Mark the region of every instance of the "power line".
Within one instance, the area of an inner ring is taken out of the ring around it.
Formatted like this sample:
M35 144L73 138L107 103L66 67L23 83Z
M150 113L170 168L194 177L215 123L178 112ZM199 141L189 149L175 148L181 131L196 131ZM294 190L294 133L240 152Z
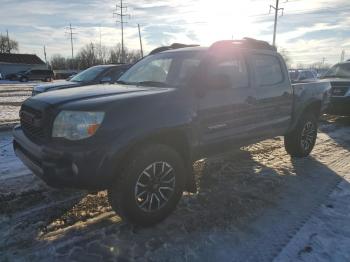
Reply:
M121 27L121 31L122 39L121 43L122 45L122 53L121 62L123 63L125 62L125 58L124 41L124 24L128 23L124 21L124 18L128 16L129 17L131 16L123 12L127 10L127 6L125 5L123 5L123 0L120 0L120 5L116 4L116 8L115 12L112 13L117 16L120 20L115 21L118 23L120 23Z

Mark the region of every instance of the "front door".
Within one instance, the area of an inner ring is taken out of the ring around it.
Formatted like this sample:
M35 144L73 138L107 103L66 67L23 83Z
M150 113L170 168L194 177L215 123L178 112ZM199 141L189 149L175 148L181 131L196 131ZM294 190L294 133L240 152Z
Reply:
M205 70L202 85L205 86L203 93L197 97L198 117L201 148L204 154L217 153L216 151L223 151L232 147L232 143L239 142L243 142L251 138L251 133L246 131L252 129L256 120L256 105L253 103L255 95L254 90L251 86L248 67L243 52L232 51L216 55L207 60L208 65ZM218 75L220 79L227 79L229 84L225 89L212 83L213 79L217 79Z

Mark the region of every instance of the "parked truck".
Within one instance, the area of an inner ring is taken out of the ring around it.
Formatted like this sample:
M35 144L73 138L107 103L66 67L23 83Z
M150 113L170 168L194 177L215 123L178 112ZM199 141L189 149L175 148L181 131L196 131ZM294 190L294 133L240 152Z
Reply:
M18 157L37 175L51 186L99 190L107 189L110 203L115 211L132 223L147 226L160 222L174 210L184 191L196 192L196 185L193 173L193 163L198 159L230 150L265 139L283 135L287 152L293 157L306 157L314 147L317 135L318 118L327 105L330 92L330 82L320 82L291 85L287 68L283 59L274 47L265 42L246 38L238 41L219 41L208 47L176 45L167 47L155 52L136 63L114 85L90 86L48 92L31 97L23 103L20 112L20 124L13 129L14 149Z
M330 81L332 87L331 92L330 104L327 109L327 113L335 115L350 116L350 59L344 62L338 63L333 66L323 75L322 79Z

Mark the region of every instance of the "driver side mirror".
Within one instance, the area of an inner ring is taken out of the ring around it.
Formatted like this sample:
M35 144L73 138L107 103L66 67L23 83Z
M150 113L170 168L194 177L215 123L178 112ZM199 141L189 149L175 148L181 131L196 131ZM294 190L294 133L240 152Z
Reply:
M112 82L112 78L107 76L105 77L103 77L100 81L101 84L107 83L111 83Z

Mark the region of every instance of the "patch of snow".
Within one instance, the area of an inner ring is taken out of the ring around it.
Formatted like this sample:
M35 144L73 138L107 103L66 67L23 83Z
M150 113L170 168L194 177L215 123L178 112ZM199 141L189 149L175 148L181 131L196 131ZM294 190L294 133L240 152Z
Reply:
M19 117L19 113L20 107L18 106L0 105L0 126L2 123L6 123L14 121L18 121Z
M13 150L12 143L13 138L11 132L9 131L7 132L0 132L0 181L3 180L16 177L30 174L30 172L22 163L16 156Z
M350 221L350 175L346 175L342 181L331 194L329 198L307 222L303 227L292 239L275 260L276 262L295 261L350 261Z
M22 102L28 98L30 96L0 96L0 103L7 103Z

